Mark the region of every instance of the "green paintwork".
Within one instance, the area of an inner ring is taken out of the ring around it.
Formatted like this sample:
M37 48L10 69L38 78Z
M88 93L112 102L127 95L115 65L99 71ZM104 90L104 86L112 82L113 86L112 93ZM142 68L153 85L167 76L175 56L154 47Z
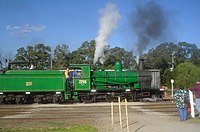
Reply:
M90 79L85 78L81 78L79 79L75 79L75 90L90 90L90 84L91 86L90 82Z
M77 64L70 65L71 75L71 82L73 82L75 91L87 91L93 89L95 89L99 91L114 91L118 89L119 90L132 89L136 89L140 87L140 86L138 82L138 72L134 71L122 71L122 67L120 62L117 62L115 66L115 72L114 70L110 71L91 71L90 69L90 65L82 64L83 65ZM76 72L77 71L82 71L82 76L76 77L74 76L74 72Z
M78 69L80 73L81 71L81 76L75 77L77 76L73 76L71 75L72 82L74 83L74 91L78 91L89 90L91 89L91 73L90 69L91 71L90 65L86 64L71 64L70 66L70 70L74 70L73 71L69 71L72 73L70 74L75 74L73 73L72 72L76 72L76 69L78 72Z
M115 71L117 72L121 72L122 70L122 66L121 62L116 62L115 65Z
M112 71L94 71L93 74L94 82L93 82L96 88L96 89L100 90L116 88L122 89L127 88L131 88L136 89L134 88L139 88L138 79L138 73L133 71L116 71L118 72Z
M0 74L0 92L25 92L29 91L27 92L54 91L64 91L66 86L66 80L64 75L63 72L54 70L12 70L10 71L8 71L4 74Z
M126 91L126 89L133 90L138 89L143 87L139 83L139 76L137 71L123 71L120 61L115 66L115 70L103 71L105 70L97 71L91 71L90 65L86 64L71 64L69 68L69 78L66 79L65 75L63 71L55 70L12 70L8 71L4 74L0 74L0 92L63 92L66 100L73 98L74 100L78 100L78 95L84 93L97 92L120 91L118 92Z

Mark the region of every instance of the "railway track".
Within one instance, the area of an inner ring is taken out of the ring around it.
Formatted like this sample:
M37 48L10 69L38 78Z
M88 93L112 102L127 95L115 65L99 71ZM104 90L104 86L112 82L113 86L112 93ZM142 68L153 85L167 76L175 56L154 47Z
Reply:
M104 103L84 104L80 104L42 104L20 105L0 105L0 132L11 128L14 129L33 129L37 130L51 128L57 128L59 127L64 128L67 126L75 124L82 124L94 126L101 132L105 132L110 131L111 115L110 111L111 111L110 103ZM164 117L169 116L173 116L173 117L177 115L177 111L174 104L170 102L158 102L154 103L144 102L128 102L128 109L130 122L134 123L139 121L139 119L135 117L141 115L142 117L146 114L153 114ZM119 124L119 114L118 103L114 103L114 116L115 124ZM125 109L124 102L121 102L122 114L122 121L125 121ZM118 130L113 130L116 131Z
M56 105L52 104L42 105L37 104L29 105L0 105L0 118L21 118L40 119L44 118L51 119L76 118L82 118L80 117L87 118L91 118L96 117L100 114L108 114L109 117L110 115L110 105L107 103L99 104L81 104L75 105L77 104L69 105ZM177 110L174 103L168 102L145 103L138 103L130 102L129 105L129 112L137 112L154 113L156 112L164 115L177 116ZM118 113L118 105L116 102L114 105L114 113ZM125 113L123 109L123 101L122 104L122 112Z
M132 108L132 109L136 111L143 112L151 114L156 114L170 116L178 116L177 109L175 105L175 103L173 103L170 101L163 101L165 102L151 103L147 103L140 105L129 106Z

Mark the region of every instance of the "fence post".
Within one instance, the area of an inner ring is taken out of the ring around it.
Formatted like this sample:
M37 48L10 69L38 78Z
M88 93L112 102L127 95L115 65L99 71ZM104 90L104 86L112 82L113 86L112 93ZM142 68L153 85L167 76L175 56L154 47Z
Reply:
M114 119L113 106L113 102L111 102L111 116L112 126L114 123Z
M126 116L126 122L127 128L127 132L129 132L129 127L128 114L128 110L127 103L127 99L125 97L125 104Z
M191 117L194 118L195 117L194 106L193 94L192 91L189 90L189 96L191 108Z
M121 110L121 103L120 96L118 96L118 100L119 108L119 115L120 125L121 130L122 128L122 123Z

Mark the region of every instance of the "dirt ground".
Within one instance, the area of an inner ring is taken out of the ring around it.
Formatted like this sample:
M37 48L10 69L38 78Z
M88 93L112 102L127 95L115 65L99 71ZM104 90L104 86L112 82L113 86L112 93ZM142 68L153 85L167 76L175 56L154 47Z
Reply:
M160 112L156 112L150 109L145 109L145 110L136 103L137 105L130 103L129 106L128 113L129 131L132 132L198 132L200 129L200 125L199 123L195 123L191 120L193 119L187 119L189 120L183 122L179 121L179 118L177 114L173 111L170 113ZM120 127L119 118L119 114L115 112L114 125L111 125L112 130L111 128L110 130L109 127L105 127L109 129L100 129L100 132L128 132L126 122L126 116L124 110L125 108L122 107L122 130ZM111 119L108 118L107 119L108 125L111 120ZM142 104L144 103L140 103L138 104ZM200 120L200 119L196 119L199 120Z
M169 116L161 113L153 112L138 112L134 113L130 112L129 115L129 128L130 132L198 132L200 129L200 124L193 123L189 120L188 120L184 122L180 122L178 117L176 116ZM118 123L113 126L115 127L114 131L125 132L127 131L126 126L124 121L123 124L123 129L121 130Z
M122 113L122 129L120 128L119 113L119 108L117 103L114 103L114 125L111 124L111 108L109 103L98 103L94 104L75 104L69 105L67 104L63 105L51 104L41 105L37 104L29 105L0 105L0 131L11 129L42 129L64 127L75 124L90 125L96 127L98 130L98 132L127 132L126 118L125 109L124 102L121 107ZM200 124L192 122L192 120L190 119L184 122L180 122L176 112L170 108L170 113L162 112L155 112L155 110L149 109L144 109L143 105L146 103L129 102L128 105L128 113L129 131L132 132L185 132L198 132L200 129Z

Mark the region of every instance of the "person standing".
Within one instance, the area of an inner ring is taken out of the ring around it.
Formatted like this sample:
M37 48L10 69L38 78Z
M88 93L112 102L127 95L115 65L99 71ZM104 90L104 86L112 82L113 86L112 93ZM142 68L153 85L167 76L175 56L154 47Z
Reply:
M68 67L65 71L65 76L67 80L69 77L69 69Z
M187 120L187 107L189 100L188 92L185 90L184 91L184 86L180 85L179 88L180 89L176 91L174 95L175 100L176 104L176 106L178 110L180 121L184 121Z
M197 84L193 87L189 88L189 90L195 93L196 100L195 98L195 100L196 108L198 112L197 116L200 116L199 113L200 115L200 80L197 80L196 83Z

